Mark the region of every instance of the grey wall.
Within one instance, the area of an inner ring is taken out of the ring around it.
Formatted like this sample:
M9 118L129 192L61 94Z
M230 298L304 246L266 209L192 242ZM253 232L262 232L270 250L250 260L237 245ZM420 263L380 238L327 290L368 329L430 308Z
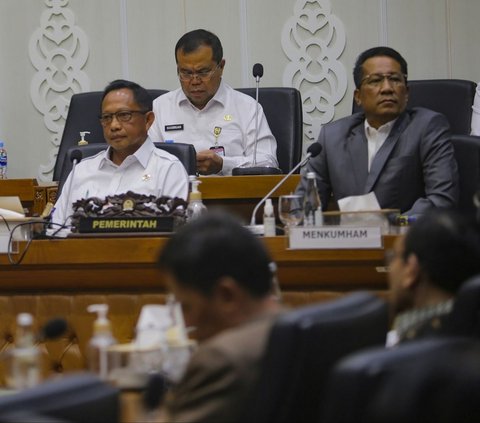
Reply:
M305 146L314 139L322 124L350 113L353 89L351 70L358 52L375 45L384 44L398 49L409 61L409 79L452 78L480 80L480 27L477 22L480 15L480 2L476 0L154 0L0 0L0 48L3 59L0 68L0 139L5 141L9 155L9 177L49 179L68 106L68 101L73 92L100 90L110 81L119 77L132 79L148 88L174 89L178 86L173 51L177 39L186 31L201 27L215 31L222 41L227 63L224 78L234 87L254 86L250 68L257 62L262 62L266 71L261 83L265 86L296 86L301 90L305 104ZM307 68L301 67L305 60L312 61Z

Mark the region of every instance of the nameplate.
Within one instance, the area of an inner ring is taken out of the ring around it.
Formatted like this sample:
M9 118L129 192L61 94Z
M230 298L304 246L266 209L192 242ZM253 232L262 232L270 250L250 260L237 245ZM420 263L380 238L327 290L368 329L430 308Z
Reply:
M163 217L113 218L96 218L92 217L88 218L79 218L77 230L81 233L97 233L120 232L172 232L174 227L174 216L161 216Z
M324 226L322 227L295 227L291 228L289 238L289 249L359 249L382 248L382 244L381 227L376 227Z

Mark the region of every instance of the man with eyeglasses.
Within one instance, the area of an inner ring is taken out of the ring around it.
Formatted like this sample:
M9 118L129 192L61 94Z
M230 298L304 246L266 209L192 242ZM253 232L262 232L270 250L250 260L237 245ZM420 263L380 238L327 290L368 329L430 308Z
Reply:
M444 115L422 108L406 109L408 99L407 62L397 51L388 47L374 47L360 54L356 62L353 73L355 85L354 98L363 111L327 124L322 128L318 141L323 147L321 153L310 161L303 174L297 192L304 193L307 185L306 172L316 172L317 184L323 207L327 208L331 194L336 202L341 199L373 193L381 209L399 209L401 213L410 216L419 215L434 207L454 207L458 200L458 182L457 167L450 139L450 127Z
M105 88L102 99L100 119L105 139L110 147L96 155L84 158L76 167L75 174L71 173L64 184L64 188L55 205L52 222L58 225L64 225L72 213L72 203L81 198L95 197L104 198L109 195L122 194L128 191L146 195L178 197L186 199L188 192L188 176L182 163L174 156L156 147L148 135L148 131L155 118L152 108L152 100L150 94L141 86L133 82L122 80L115 80Z
M253 98L233 89L222 80L225 63L221 42L215 34L201 28L187 33L180 38L175 47L175 57L177 65L177 72L181 87L154 100L153 108L156 118L148 133L154 141L193 143L197 153L197 172L204 175L212 174L230 175L233 168L252 165L255 137L255 114L256 104ZM256 159L260 166L278 167L276 152L276 140L272 134L261 106L259 106L258 121L258 135Z

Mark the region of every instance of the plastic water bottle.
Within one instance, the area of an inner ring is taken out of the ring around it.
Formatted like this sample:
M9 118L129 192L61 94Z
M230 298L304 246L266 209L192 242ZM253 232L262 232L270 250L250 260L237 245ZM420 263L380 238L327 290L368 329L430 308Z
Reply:
M264 236L268 237L275 236L276 234L275 222L275 218L273 206L271 198L268 198L265 203L264 210L263 218L264 228Z
M316 183L316 178L314 172L308 172L306 176L307 176L307 188L305 193L304 202L304 226L321 226L323 223L323 219L321 203Z
M0 179L7 179L7 152L4 146L4 142L0 140Z
M23 389L32 387L36 385L40 382L40 362L41 358L39 350L35 343L35 334L33 328L33 316L28 313L21 313L17 315L16 328L16 345L12 352L12 365L11 372L12 384L15 389Z

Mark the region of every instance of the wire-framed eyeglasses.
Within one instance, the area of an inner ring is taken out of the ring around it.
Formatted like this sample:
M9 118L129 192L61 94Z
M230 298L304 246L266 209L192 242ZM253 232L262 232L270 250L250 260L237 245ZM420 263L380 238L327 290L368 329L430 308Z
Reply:
M124 110L113 113L105 113L99 116L100 123L105 127L112 123L114 117L120 122L129 122L132 118L134 113L145 114L149 111L133 110Z

